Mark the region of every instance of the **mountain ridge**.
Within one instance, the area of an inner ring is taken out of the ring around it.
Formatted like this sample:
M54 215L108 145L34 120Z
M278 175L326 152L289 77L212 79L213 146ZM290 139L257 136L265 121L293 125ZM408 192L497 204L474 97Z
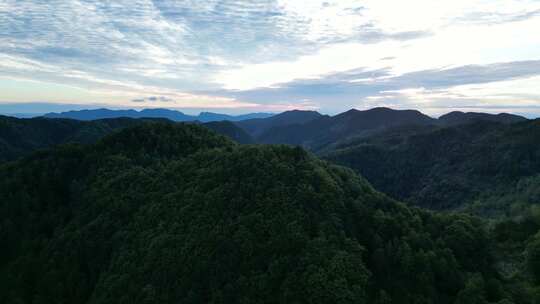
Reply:
M526 118L518 115L506 113L502 113L494 114L474 112L468 112L454 111L443 115L438 118L439 122L444 125L454 125L468 123L479 120L486 121L490 121L508 124L513 123L525 121L527 120Z
M92 120L108 118L119 118L123 117L132 118L166 118L173 121L182 122L195 121L206 122L227 120L236 121L257 118L267 118L272 116L275 114L267 113L253 113L238 115L231 115L208 112L202 112L198 115L189 115L180 111L161 108L153 108L143 109L139 111L131 109L123 110L113 110L105 108L101 108L97 109L91 109L79 110L56 113L52 112L42 116L49 118L65 118L81 120Z
M410 124L426 125L435 123L436 120L416 110L396 110L388 108L379 107L363 111L355 109L350 110L331 117L323 117L313 120L301 125L290 125L268 130L259 137L260 142L270 144L281 143L299 145L315 150L333 142L346 138L353 135L358 135L362 133L370 133L380 129L392 126Z
M254 137L258 137L267 130L276 127L285 126L293 124L302 124L325 116L315 111L295 110L290 110L278 114L268 118L258 118L241 121L236 123Z
M253 138L231 121L221 121L201 123L197 122L174 122L165 118L110 118L88 121L84 121L71 119L38 117L34 118L17 118L6 116L0 116L0 162L13 160L41 149L50 148L57 145L72 143L90 144L96 142L101 138L112 133L128 127L143 124L147 122L161 122L199 124L220 134L226 136L239 143L245 144L254 143Z
M377 107L365 110L351 109L333 116L325 115L315 111L297 110L292 110L273 115L262 113L256 113L234 116L209 112L202 112L197 116L187 115L181 112L167 109L145 109L140 111L130 110L112 110L104 109L75 111L60 113L49 113L44 117L68 117L76 119L89 120L101 117L110 117L124 116L138 118L146 117L157 118L165 118L175 121L203 122L222 121L231 121L246 132L248 136L242 135L241 142L248 142L270 144L284 144L299 145L314 151L324 150L337 143L349 138L355 138L368 137L392 128L410 126L423 126L427 128L434 126L448 127L472 123L476 121L488 121L506 124L527 121L527 118L517 115L504 113L496 114L454 111L436 118L431 117L417 110L409 109L402 110L385 107Z

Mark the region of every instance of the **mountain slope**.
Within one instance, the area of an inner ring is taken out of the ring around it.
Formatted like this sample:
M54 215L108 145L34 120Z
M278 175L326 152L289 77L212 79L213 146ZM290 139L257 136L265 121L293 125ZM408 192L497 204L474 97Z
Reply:
M243 144L250 144L255 143L253 139L249 134L232 122L228 121L215 121L213 122L204 123L203 125L219 134L224 135L238 143Z
M69 119L55 119L39 117L30 119L21 119L4 116L0 116L0 162L9 160L13 160L31 153L37 150L51 147L56 145L68 143L93 143L97 141L101 138L120 129L141 124L147 121L169 121L161 118L143 119L120 118L96 120L92 121L84 121ZM205 126L240 143L252 143L253 139L241 129L230 122L224 121L222 122L214 122L203 124Z
M107 119L90 122L85 122L68 119L53 119L43 118L21 119L10 117L0 116L0 161L12 160L30 153L36 150L46 148L52 146L69 142L91 143L116 130L141 123L142 121L127 118L111 119Z
M239 146L201 126L158 123L149 123L120 131L90 146L71 145L35 154L23 160L0 166L0 213L2 217L0 235L0 301L6 303L363 303L439 303L459 303L471 293L481 302L495 302L511 296L495 271L490 240L479 219L458 215L438 215L406 207L373 190L367 183L349 170L320 161L301 149L283 146Z
M295 110L291 111L287 111L268 118L252 119L241 121L236 124L244 129L249 134L254 137L258 137L270 128L286 126L290 125L303 124L321 117L323 117L320 113L313 111L308 111Z
M430 125L435 123L434 119L414 110L396 110L385 108L376 108L364 111L351 110L332 117L324 117L299 125L292 125L281 127L275 127L268 130L257 139L263 143L281 143L299 145L315 150L321 149L324 146L352 136L365 136L373 134L392 127L404 125Z
M508 125L484 121L448 128L443 128L397 135L393 132L351 142L337 146L335 150L326 153L325 158L334 162L351 167L364 176L378 189L396 198L415 204L434 209L454 209L469 206L477 199L487 195L497 195L510 191L520 180L540 173L540 120L536 120Z

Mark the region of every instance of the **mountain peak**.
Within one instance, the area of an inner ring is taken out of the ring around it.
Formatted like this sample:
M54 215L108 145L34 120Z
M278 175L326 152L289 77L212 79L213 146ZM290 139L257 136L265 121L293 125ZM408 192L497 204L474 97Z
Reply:
M441 124L448 125L466 124L475 121L488 121L501 123L508 124L517 122L526 121L527 119L521 116L507 113L491 114L487 113L469 112L454 111L441 116L440 116L438 120Z

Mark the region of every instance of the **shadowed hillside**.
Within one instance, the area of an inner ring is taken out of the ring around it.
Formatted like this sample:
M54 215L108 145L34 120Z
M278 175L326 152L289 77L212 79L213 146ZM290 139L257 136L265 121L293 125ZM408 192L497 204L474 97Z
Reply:
M510 292L494 267L491 241L481 221L465 215L439 215L406 207L373 190L366 182L349 170L324 163L301 149L283 146L241 146L200 126L150 123L123 130L90 146L69 145L38 153L22 160L0 166L0 213L2 217L0 238L0 302L7 303L281 303L406 303L469 303L471 293L481 304L519 296L515 291Z
M57 119L43 118L21 119L4 116L0 116L0 161L13 160L31 153L37 150L52 147L56 145L68 143L93 143L101 138L118 130L128 127L142 124L149 121L158 121L174 123L166 119L154 118L135 119L127 118L120 118L96 120L92 121L81 121L69 119ZM223 121L202 124L206 127L218 133L226 136L240 143L252 143L253 139L244 131L231 122Z
M507 124L526 121L527 119L521 116L510 114L504 113L496 114L498 115L483 113L476 113L472 112L466 113L455 111L441 116L438 120L441 125L449 126L462 124L471 123L475 121L486 121L497 122Z
M366 111L353 110L331 117L326 116L303 124L296 124L287 126L270 128L257 138L261 143L281 143L299 145L315 150L317 150L329 144L353 136L365 136L379 132L388 128L403 125L426 125L435 124L436 120L425 115L417 111L409 110L394 110L386 108L376 108Z
M432 130L411 130L407 132L399 129L367 138L350 141L336 145L335 149L324 152L324 158L351 167L364 176L378 189L396 198L415 204L433 209L454 209L469 206L479 200L487 200L486 196L496 196L506 195L514 189L522 179L540 174L540 120L534 120L509 125L484 121L448 128L436 128ZM509 211L510 205L496 207ZM495 200L491 197L492 207Z
M267 118L263 118L246 120L238 122L237 125L238 125L245 130L254 137L258 137L266 131L272 128L292 125L303 124L322 117L324 116L319 113L314 111L306 111L294 110L281 113L277 115Z

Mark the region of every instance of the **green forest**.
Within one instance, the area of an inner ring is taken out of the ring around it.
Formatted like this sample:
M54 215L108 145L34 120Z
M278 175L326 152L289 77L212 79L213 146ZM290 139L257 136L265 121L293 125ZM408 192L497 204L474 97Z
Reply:
M487 217L514 216L534 204L540 204L540 119L507 125L493 122L480 121L448 128L428 127L402 127L388 130L375 136L348 140L336 143L319 154L325 159L349 167L368 179L375 188L393 197L413 205L420 206L434 210L468 210Z
M351 170L320 159L299 147L280 145L240 145L202 125L147 121L121 129L91 144L71 143L35 152L18 160L0 164L0 303L344 303L540 303L540 210L531 204L523 208L519 217L500 217L496 220L470 212L431 211L399 202L374 189L367 180ZM538 195L534 177L515 186L530 189L516 193Z

